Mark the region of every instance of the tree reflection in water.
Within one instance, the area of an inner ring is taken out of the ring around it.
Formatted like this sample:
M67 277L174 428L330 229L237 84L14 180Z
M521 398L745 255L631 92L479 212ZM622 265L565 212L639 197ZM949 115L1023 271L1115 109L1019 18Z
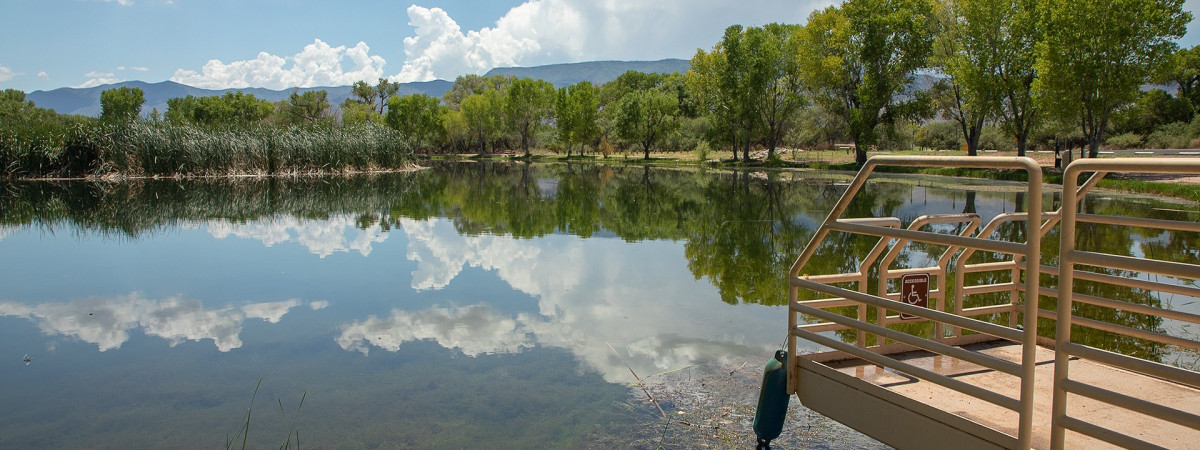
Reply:
M844 181L846 176L810 172L674 170L632 165L491 163L433 163L431 168L410 173L344 177L193 180L142 180L123 182L10 182L0 197L0 224L9 227L65 228L133 240L189 222L220 221L239 223L273 217L325 218L350 214L361 230L377 226L384 234L400 226L400 221L447 217L462 235L505 235L523 239L562 233L583 237L614 236L626 241L657 240L684 241L687 266L696 279L707 279L716 287L723 302L783 306L788 301L784 275L844 189L834 181ZM902 216L906 223L926 208L940 213L982 211L981 201L1008 211L1024 209L1023 194L932 189L893 181L868 184L843 217ZM1080 224L1078 246L1085 250L1179 261L1200 259L1200 237L1196 234ZM813 273L854 272L877 240L834 232L816 253L808 269ZM1078 327L1073 334L1081 343L1159 361L1169 351L1164 345ZM1077 315L1159 333L1165 327L1161 318L1078 304ZM1149 217L1170 216L1151 202L1134 202L1088 197L1082 211ZM1080 281L1078 292L1145 305L1162 306L1161 299L1144 290ZM893 266L902 268L914 254L938 255L945 247L912 244ZM1058 264L1057 228L1044 238L1043 263ZM1025 241L1023 225L1010 224L1000 227L993 238L1017 242ZM1008 273L991 272L968 276L968 285L1007 282ZM930 323L896 324L895 328L919 334L931 334ZM996 303L1002 294L971 296L966 307ZM978 251L971 263L1001 260L1001 255ZM1052 321L1040 320L1039 333L1050 337L1054 333ZM1042 309L1055 310L1055 300L1044 296L1039 302ZM1106 274L1129 278L1138 274L1104 269ZM1054 277L1043 276L1043 287L1054 288ZM1008 319L998 314L985 319L1002 323ZM925 196L919 203L912 194L920 188ZM877 292L877 281L871 281L868 292ZM843 340L853 340L853 333L840 333ZM870 268L871 280L877 278L878 268Z

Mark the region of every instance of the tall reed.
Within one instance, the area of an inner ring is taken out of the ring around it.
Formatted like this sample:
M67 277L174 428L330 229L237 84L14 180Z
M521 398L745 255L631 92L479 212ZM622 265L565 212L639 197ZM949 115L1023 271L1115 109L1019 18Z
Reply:
M321 173L396 169L413 162L415 153L412 143L396 130L369 123L348 127L292 127L254 126L206 128L168 122L137 121L129 123L115 123L89 119L85 120L0 125L0 177L15 178L133 176L197 176L294 173Z

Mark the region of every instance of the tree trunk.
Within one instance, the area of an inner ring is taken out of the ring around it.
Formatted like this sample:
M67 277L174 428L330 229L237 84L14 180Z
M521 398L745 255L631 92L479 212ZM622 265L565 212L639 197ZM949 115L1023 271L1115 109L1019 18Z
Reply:
M743 148L743 161L749 161L750 142L751 138L749 133L746 133L745 144Z
M1089 138L1088 148L1089 158L1097 158L1099 149L1100 141L1103 133L1096 133L1095 135Z

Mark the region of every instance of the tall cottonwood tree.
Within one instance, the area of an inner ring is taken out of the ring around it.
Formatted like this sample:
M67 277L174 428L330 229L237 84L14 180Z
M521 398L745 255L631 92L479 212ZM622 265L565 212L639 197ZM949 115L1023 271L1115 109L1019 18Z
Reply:
M571 155L573 144L585 145L594 141L600 135L599 118L599 91L591 82L583 81L571 86L559 89L556 94L555 113L555 123L558 140L567 145L567 157Z
M538 131L553 111L556 91L551 83L543 80L535 80L531 78L522 78L514 81L508 86L504 109L504 115L508 126L520 139L525 158L531 156L530 148L534 143Z
M1003 128L1015 138L1018 156L1025 156L1030 136L1043 121L1044 114L1039 106L1033 86L1037 76L1036 67L1037 53L1044 36L1041 12L1047 0L971 0L962 3L961 13L968 22L979 24L972 36L973 41L982 48L993 48L997 50L996 65L1000 100L997 111Z
M488 144L494 144L505 131L505 119L504 112L505 98L499 89L487 89L479 93L470 94L461 101L460 108L463 120L471 134L478 139L481 155L486 153Z
M990 42L995 35L1001 31L996 20L988 20L975 14L989 5L998 5L1005 0L945 0L937 5L937 14L940 24L940 31L935 41L932 62L948 79L935 84L933 97L937 108L942 115L956 121L965 140L969 157L977 155L984 124L999 106L1001 81L999 75L999 49Z
M748 159L757 117L751 106L751 96L749 92L749 70L748 51L745 45L745 29L740 25L732 25L725 30L722 40L709 52L698 50L692 61L692 68L684 81L711 119L715 127L724 132L731 145L733 159L737 161L739 148L743 151L743 158Z
M757 120L757 127L761 132L768 151L768 158L774 158L776 149L794 118L795 113L805 104L800 77L799 54L799 26L774 23L760 27L748 28L744 38L749 72L746 77L748 107Z
M412 94L404 97L392 96L388 101L388 108L386 116L386 123L392 128L397 130L410 139L419 148L427 148L433 145L434 139L445 132L443 121L445 107L441 105L439 99L422 94Z
M877 128L893 126L898 119L915 111L917 99L903 95L916 70L925 66L930 55L937 27L931 2L924 0L848 0L839 7L834 6L812 13L802 35L800 64L803 83L812 99L828 111L842 118L855 145L856 163L865 164L867 149L878 142Z
M1184 0L1056 0L1043 3L1045 39L1038 48L1036 91L1042 98L1042 105L1062 120L1076 123L1088 140L1089 157L1096 157L1113 112L1137 97L1140 87L1167 62L1177 47L1175 40L1182 37L1192 14L1182 11Z
M651 149L668 133L672 132L678 125L676 118L678 106L678 96L656 89L632 91L618 102L616 126L618 134L621 138L640 144L644 150L644 159L649 159Z

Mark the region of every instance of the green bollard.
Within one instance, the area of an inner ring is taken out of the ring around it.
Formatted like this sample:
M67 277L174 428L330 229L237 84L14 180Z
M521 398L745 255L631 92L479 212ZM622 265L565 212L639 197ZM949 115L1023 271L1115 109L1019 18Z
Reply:
M753 428L757 438L757 450L770 450L770 441L776 438L781 434L790 398L786 391L787 375L786 363L788 356L786 350L778 350L773 357L765 366L762 385L753 423Z

